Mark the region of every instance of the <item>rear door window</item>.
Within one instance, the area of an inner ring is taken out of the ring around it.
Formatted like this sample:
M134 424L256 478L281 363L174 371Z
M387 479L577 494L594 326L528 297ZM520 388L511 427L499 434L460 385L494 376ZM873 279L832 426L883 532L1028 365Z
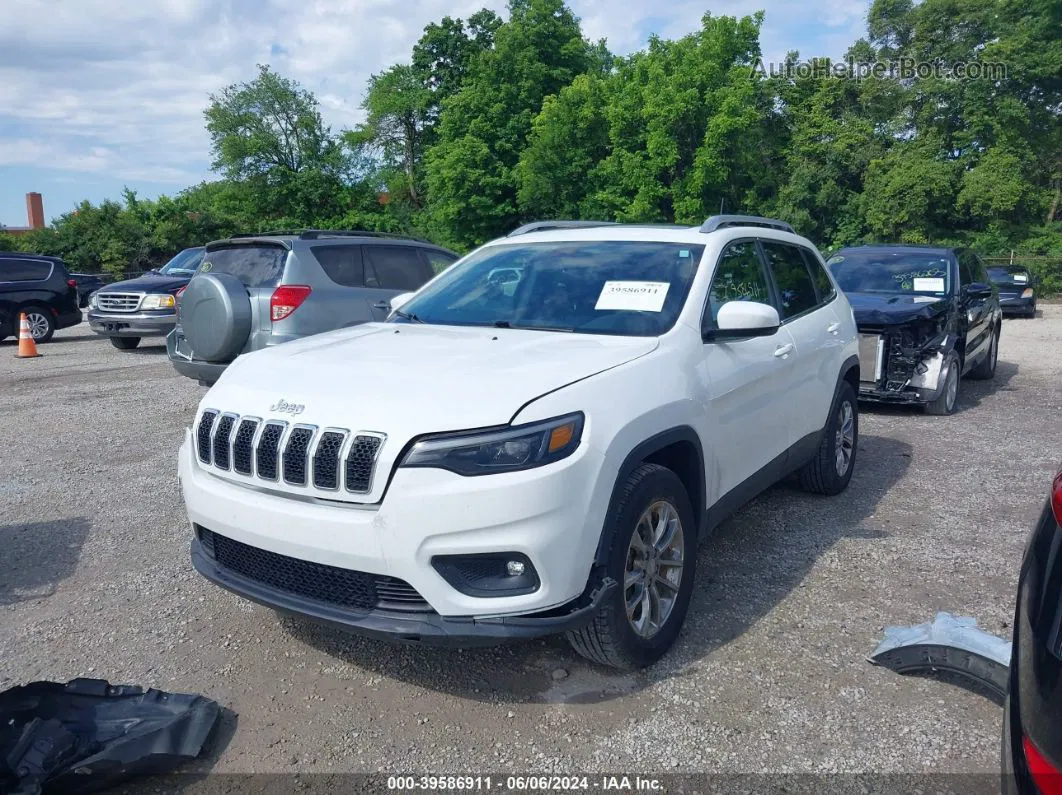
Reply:
M0 281L9 282L42 281L48 278L52 270L52 263L45 261L40 261L16 259L0 260Z
M357 245L345 245L343 246L315 246L310 249L314 257L331 280L337 284L349 287L366 287L362 247Z
M427 260L422 258L418 248L411 246L368 245L364 249L366 272L366 285L392 290L409 291L417 290L431 278L434 274Z
M288 250L281 246L258 245L234 246L221 248L207 252L197 273L225 273L235 276L248 288L273 287L278 285L283 274Z
M781 303L780 312L783 320L793 317L814 308L818 302L815 285L813 281L799 249L795 246L770 240L761 240L769 269L773 277Z

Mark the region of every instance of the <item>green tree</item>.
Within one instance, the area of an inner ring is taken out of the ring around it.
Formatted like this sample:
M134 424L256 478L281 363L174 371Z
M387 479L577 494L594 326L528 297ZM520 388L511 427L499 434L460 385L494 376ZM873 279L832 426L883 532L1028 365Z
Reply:
M204 114L214 156L213 168L231 179L238 180L287 172L298 173L309 169L333 173L342 170L341 148L323 122L315 96L294 82L271 71L268 65L258 65L259 74L253 81L231 85L210 96L210 103Z
M367 120L352 132L347 133L346 140L354 148L369 147L383 167L382 177L393 200L404 198L417 210L422 206L420 170L430 95L418 77L414 68L408 65L398 65L370 78L369 87L362 106L367 112Z
M469 247L508 230L518 219L515 169L543 100L572 82L589 64L589 46L582 37L578 20L561 0L510 0L510 19L494 31L494 48L482 51L474 60L460 90L444 102L438 130L439 139L426 155L426 181L431 202L432 227L439 237L457 246Z
M535 119L527 147L523 150L517 169L519 209L525 218L578 218L593 212L586 204L586 198L591 191L588 178L599 162L607 158L610 150L608 117L609 85L606 79L596 75L582 74L556 95L545 98L542 110Z

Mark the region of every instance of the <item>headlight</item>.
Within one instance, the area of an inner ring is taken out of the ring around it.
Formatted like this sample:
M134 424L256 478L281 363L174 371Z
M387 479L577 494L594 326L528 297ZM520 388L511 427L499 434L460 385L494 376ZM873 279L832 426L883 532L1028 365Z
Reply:
M576 413L544 421L497 430L437 435L417 441L401 461L401 467L425 467L445 469L461 475L471 476L523 470L551 463L569 456L579 445L584 422L583 413Z
M1023 292L1021 296L1024 299L1028 298L1032 298L1034 294L1033 288L1026 288Z
M167 308L171 308L175 306L175 301L173 295L149 295L145 296L141 304L141 309L147 310Z
M94 309L98 308L98 293L94 291L91 295L89 299L89 308Z

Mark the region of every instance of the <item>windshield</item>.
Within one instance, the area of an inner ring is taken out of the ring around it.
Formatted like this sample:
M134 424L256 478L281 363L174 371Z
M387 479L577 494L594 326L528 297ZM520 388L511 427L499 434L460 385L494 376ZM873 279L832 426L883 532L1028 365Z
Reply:
M203 249L199 248L189 248L180 252L161 268L159 272L166 275L177 276L190 276L194 274L203 256Z
M482 249L440 276L420 294L401 307L391 322L419 322L444 325L489 326L631 336L656 336L672 328L683 305L704 247L685 243L629 241L568 241L552 243L505 244Z
M1017 283L1027 283L1029 280L1028 272L1022 268L1017 268L1010 266L995 266L987 268L990 280L994 282Z
M947 255L939 252L885 251L842 251L828 260L827 264L842 290L846 292L889 293L902 293L948 295L951 288L951 263Z

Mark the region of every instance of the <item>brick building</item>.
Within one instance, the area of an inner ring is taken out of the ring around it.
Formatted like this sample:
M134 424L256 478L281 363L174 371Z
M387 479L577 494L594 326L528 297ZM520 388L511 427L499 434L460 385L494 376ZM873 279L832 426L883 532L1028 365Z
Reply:
M42 195L36 192L31 192L26 194L27 225L22 227L6 227L0 226L0 230L8 234L15 235L23 234L30 231L43 228L45 224Z

